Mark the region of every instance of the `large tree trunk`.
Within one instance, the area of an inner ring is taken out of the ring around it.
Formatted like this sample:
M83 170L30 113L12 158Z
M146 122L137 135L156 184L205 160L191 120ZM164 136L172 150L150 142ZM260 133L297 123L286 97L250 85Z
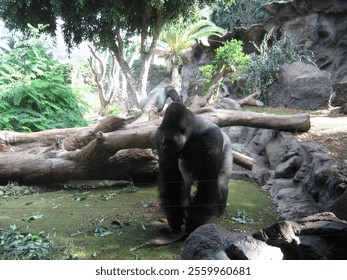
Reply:
M157 171L157 155L151 150L155 148L154 141L155 132L161 120L155 120L141 123L135 122L128 125L123 125L126 120L115 117L109 117L96 124L86 128L59 129L33 133L18 133L6 131L0 132L0 183L5 184L9 181L15 181L25 184L49 184L74 180L110 179L117 180L131 180L138 183L154 182ZM266 128L297 132L304 132L310 130L309 114L288 115L284 116L227 110L202 109L197 113L221 126L227 126L240 125ZM251 170L252 164L251 159L238 155L236 163Z

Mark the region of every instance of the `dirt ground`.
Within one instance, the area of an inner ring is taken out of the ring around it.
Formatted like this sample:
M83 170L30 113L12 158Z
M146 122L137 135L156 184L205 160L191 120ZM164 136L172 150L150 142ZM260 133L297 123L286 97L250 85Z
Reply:
M332 114L331 111L326 110L322 111L318 111L311 113L310 117L311 125L311 129L306 133L304 133L297 136L303 141L313 140L319 143L323 146L327 148L328 152L336 161L336 162L340 167L347 168L347 116L345 115Z

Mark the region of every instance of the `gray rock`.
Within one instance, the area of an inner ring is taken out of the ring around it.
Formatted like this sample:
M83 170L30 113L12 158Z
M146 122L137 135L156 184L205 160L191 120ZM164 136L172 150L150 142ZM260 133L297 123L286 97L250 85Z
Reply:
M345 31L347 28L347 3L345 0L327 1L304 0L294 0L290 1L273 1L263 6L264 10L272 16L264 25L267 26L267 30L273 28L281 34L290 34L296 37L299 42L305 42L305 46L311 50L314 54L314 60L318 67L331 73L333 85L339 82L347 75L347 35Z
M270 246L264 242L256 239L253 236L249 235L238 240L230 245L226 250L229 259L240 260L279 260L283 259L283 255L280 249L276 247Z
M343 106L346 102L347 104L347 74L341 81L336 84L335 85L335 97L333 101L332 102L334 106Z
M313 141L301 142L291 134L287 133L263 129L246 128L242 129L238 128L235 132L239 135L233 139L239 142L232 147L254 158L255 162L252 171L246 171L239 168L235 168L232 174L232 179L241 179L248 180L262 185L264 190L268 192L272 200L275 204L281 216L287 219L292 219L322 211L328 210L334 212L339 218L343 218L347 216L347 208L342 206L344 200L339 198L345 190L346 178L343 171L338 168L334 160L330 157L325 148ZM248 129L248 136L246 132Z
M223 228L217 225L213 224L206 224L196 229L186 240L184 249L182 253L182 259L192 260L197 259L226 259L226 249L229 244L234 242L244 237L246 235L240 233L230 234L230 232Z
M328 107L330 96L333 90L329 72L323 71L316 67L310 64L306 64L302 62L296 62L289 64L285 64L281 67L279 79L270 87L268 92L269 96L269 106L277 106L301 109L309 109L313 110L318 109L323 109Z
M272 247L263 242L252 237L251 234L238 233L230 232L215 224L207 224L198 228L186 239L184 249L182 253L182 259L191 260L224 260L229 259L242 260L249 259L253 260L258 259L272 259L282 259L283 255L279 248Z
M207 260L205 259L255 260L259 259L264 260L295 259L293 260L330 260L347 259L347 222L337 219L334 214L325 212L326 213L319 213L294 221L284 221L278 222L253 233L236 233L228 231L216 225L212 224L202 226L197 229L187 238L181 259Z
M342 194L338 196L335 200L331 201L330 202L326 207L325 210L333 212L339 219L342 219L347 221L347 213L346 209L347 201L347 193L346 188L347 190L347 185L346 183L342 183L339 185L339 189Z
M245 147L250 154L254 154L259 156L265 154L266 146L266 144L270 142L275 136L276 135L276 131L275 130L263 129L253 129L252 131L251 129L246 140L244 144Z
M219 100L214 104L213 103L214 107L215 107L223 109L232 110L240 110L241 108L240 104L235 100L228 98L223 98Z
M290 157L287 161L281 163L276 167L275 172L275 177L278 178L290 178L294 177L296 173L300 168L304 159L298 155Z

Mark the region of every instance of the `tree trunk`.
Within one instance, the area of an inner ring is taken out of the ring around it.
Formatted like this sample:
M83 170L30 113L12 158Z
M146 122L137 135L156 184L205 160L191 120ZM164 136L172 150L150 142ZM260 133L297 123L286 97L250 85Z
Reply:
M74 180L95 180L100 179L131 180L138 183L154 182L157 172L157 155L151 150L155 148L154 139L155 131L160 123L159 119L142 123L136 122L124 126L126 120L115 117L108 117L98 123L86 128L57 129L42 132L28 133L19 133L4 131L0 131L0 147L6 147L0 150L0 184L5 184L9 181L16 181L23 184L49 184ZM227 110L202 109L198 113L203 117L211 120L220 126L226 126L241 125L274 129L296 132L304 132L310 129L309 114L288 115L284 116ZM241 154L241 164L237 158L234 162L251 170L252 159L242 158Z
M141 36L140 64L141 66L140 77L138 81L135 78L128 63L125 59L125 51L121 34L121 31L118 27L116 31L116 36L114 44L110 48L110 49L116 58L119 65L126 79L128 85L129 91L128 90L129 98L129 107L139 107L138 102L142 99L146 97L146 90L149 71L152 56L156 47L160 32L163 26L162 9L156 9L156 14L157 20L155 26L152 31L152 34L149 46L147 45L147 41L149 41L149 25L151 20L150 16L148 3L145 3L144 10L142 11L144 15L143 18Z

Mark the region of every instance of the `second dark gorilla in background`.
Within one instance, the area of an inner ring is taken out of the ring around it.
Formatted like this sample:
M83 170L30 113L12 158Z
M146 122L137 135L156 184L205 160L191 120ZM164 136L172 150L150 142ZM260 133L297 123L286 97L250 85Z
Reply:
M182 104L174 102L168 106L162 122L155 135L156 146L159 154L159 194L162 207L166 215L171 230L176 233L180 233L182 225L185 225L187 234L199 226L205 223L212 217L221 215L225 209L228 195L228 184L232 167L231 143L227 135L215 124L201 118L190 111ZM195 181L197 185L196 195L191 196L191 187Z

